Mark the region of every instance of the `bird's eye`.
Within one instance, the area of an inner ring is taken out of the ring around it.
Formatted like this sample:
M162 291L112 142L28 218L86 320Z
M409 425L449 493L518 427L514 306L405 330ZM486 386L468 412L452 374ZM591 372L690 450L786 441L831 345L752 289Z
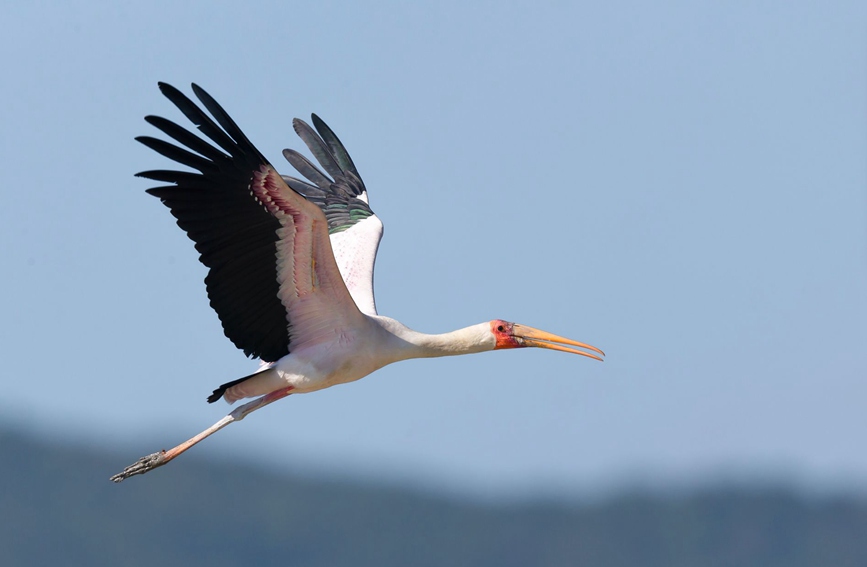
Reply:
M499 325L497 328L498 331L500 332L504 332L505 329L503 325Z

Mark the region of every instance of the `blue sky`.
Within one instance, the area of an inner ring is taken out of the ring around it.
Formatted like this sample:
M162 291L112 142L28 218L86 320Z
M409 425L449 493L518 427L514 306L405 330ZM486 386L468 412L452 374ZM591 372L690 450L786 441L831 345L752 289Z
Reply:
M200 452L340 475L395 479L479 494L594 490L624 481L697 482L722 476L783 478L821 487L857 484L867 473L867 370L865 285L867 281L867 44L864 3L567 3L318 3L154 2L136 7L105 3L69 5L30 3L0 8L5 77L0 87L2 121L0 326L4 367L0 409L5 420L78 441L122 449L118 469L139 456L185 439L225 415L228 406L203 403L212 388L256 368L224 336L204 293L204 271L191 244L134 173L168 164L132 139L153 132L142 116L154 113L183 123L183 118L157 90L156 81L205 86L279 170L289 170L279 151L303 146L291 130L291 118L320 114L346 143L386 227L376 272L378 310L424 332L440 332L494 318L514 320L597 345L609 353L605 364L545 351L517 351L397 364L356 383L285 400L210 438Z

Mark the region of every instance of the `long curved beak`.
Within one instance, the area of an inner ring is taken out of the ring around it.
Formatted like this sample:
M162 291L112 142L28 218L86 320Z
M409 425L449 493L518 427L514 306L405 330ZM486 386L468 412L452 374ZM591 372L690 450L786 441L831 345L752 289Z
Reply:
M515 323L517 324L513 324L512 332L513 336L521 346L528 347L537 347L577 354L597 360L604 361L601 357L606 355L603 351L593 346L549 333L535 328ZM585 350L580 350L563 345L569 345L580 348ZM584 351L586 350L592 351L602 356Z

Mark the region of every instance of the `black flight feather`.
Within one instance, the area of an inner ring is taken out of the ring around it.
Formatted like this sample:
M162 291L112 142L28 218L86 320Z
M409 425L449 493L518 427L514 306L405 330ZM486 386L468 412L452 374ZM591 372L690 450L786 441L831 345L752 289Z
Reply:
M350 172L360 179L360 175L357 170L351 158L343 145L328 125L314 113L311 116L314 126L328 146L333 154L335 159L342 170Z
M211 305L218 314L226 336L248 356L272 362L289 353L289 324L284 307L278 297L276 262L277 231L282 225L250 195L249 187L254 172L268 163L220 106L200 88L194 86L194 92L218 122L219 126L194 103L174 87L160 82L160 89L219 149L165 118L150 117L146 120L187 149L148 137L138 139L145 145L197 172L158 170L141 172L139 176L174 185L158 187L148 190L170 208L178 224L194 242L202 263L210 269L205 281Z

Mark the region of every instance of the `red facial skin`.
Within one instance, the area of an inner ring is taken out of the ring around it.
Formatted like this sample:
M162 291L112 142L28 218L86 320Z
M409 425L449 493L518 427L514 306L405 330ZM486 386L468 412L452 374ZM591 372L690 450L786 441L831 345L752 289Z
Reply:
M499 349L518 348L523 346L517 337L513 336L513 323L502 320L494 320L490 322L491 330L496 338L496 343L495 350Z

